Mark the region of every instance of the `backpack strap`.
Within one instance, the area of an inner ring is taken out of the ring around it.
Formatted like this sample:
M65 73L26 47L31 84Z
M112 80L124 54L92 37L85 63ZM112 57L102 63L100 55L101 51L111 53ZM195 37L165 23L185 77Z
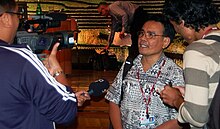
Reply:
M215 40L219 42L220 42L220 36L212 35L206 37L203 39L208 39Z
M209 108L209 121L207 123L208 128L213 129L219 129L220 127L220 122L219 124L220 118L220 93L219 95L220 91L220 81L219 79L219 83L216 90L213 98ZM214 40L218 42L220 42L220 36L212 35L206 37L203 39L209 39ZM219 54L215 49L215 48L212 47L213 49L214 50Z
M131 68L133 64L133 60L135 60L131 57L127 57L126 62L125 60L125 65L123 71L122 81L123 79L124 81L124 79L128 72Z
M209 119L207 123L208 128L211 129L219 129L220 127L220 121L219 123L220 119L220 81L219 79L219 83L217 88L215 92L215 94L213 98L208 111L209 113Z
M216 42L220 42L220 36L212 35L206 37L203 39L208 39L218 41ZM214 46L210 45L213 50L218 54L220 55L220 54L216 49Z
M128 56L125 62L125 64L123 69L122 82L124 80L128 72L131 68L133 65L133 60L137 57L133 56ZM121 87L121 99L120 99L119 104L120 106L122 99L123 101L123 93L124 95L123 87Z

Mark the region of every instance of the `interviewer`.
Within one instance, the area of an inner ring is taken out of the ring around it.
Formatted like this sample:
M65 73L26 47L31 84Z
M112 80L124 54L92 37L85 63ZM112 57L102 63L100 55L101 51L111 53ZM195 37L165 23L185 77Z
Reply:
M56 58L57 48L59 44L56 44L48 58L47 62L43 63L48 63L46 68L44 65L32 51L27 46L23 44L17 45L12 44L16 33L19 22L19 18L20 14L18 11L18 7L15 0L1 0L0 3L0 73L1 82L0 87L0 129L54 129L55 123L61 124L65 123L69 123L73 121L76 116L77 112L77 105L83 105L84 101L90 99L90 96L85 92L86 96L80 95L85 91L81 91L77 93L73 93L70 87L67 87L68 83Z

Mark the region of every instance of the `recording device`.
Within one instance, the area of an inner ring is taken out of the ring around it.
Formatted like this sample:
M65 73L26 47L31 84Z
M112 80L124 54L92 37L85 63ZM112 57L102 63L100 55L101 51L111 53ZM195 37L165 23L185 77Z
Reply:
M25 20L22 22L20 22L19 29L17 30L25 30L32 33L40 33L47 32L45 31L49 28L59 27L61 25L61 21L55 20L50 20L48 17L47 19L43 19L29 20Z
M50 33L39 34L37 33L29 33L26 31L18 31L16 37L17 44L25 44L29 45L33 52L37 54L41 53L44 50L52 50L53 45L58 42L60 43L59 48L57 49L67 48L71 48L74 46L75 42L74 35L74 31L61 31Z
M63 21L67 19L67 15L66 14L58 13L48 13L50 14L42 15L37 15L31 16L32 20L27 20L21 19L20 24L21 22L21 24L17 32L15 42L17 44L25 44L29 45L33 52L37 54L41 53L44 50L52 50L54 44L58 42L60 43L58 49L67 48L71 48L73 47L75 42L74 35L74 31L60 31L49 33L45 33L48 28L60 27L61 23L61 21Z
M63 13L61 13L51 12L51 13L39 15L34 15L30 16L30 19L24 18L20 19L20 23L18 29L19 30L25 30L29 32L36 33L42 33L47 32L45 31L49 28L60 27L61 25L61 21L65 21L67 19L67 15Z
M99 97L100 96L104 93L106 92L109 87L109 82L105 79L102 78L97 80L96 81L91 83L89 86L89 90L88 91L89 95L91 95L95 97Z

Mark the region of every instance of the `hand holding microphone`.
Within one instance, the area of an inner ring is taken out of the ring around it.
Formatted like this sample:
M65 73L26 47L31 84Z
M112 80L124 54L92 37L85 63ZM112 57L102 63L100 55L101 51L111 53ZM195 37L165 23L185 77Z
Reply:
M99 79L93 82L89 85L89 89L86 93L86 91L80 91L75 93L77 97L78 102L78 106L82 106L83 104L86 100L90 100L91 99L90 96L99 97L105 93L109 87L109 83L106 79L100 78L102 79Z
M91 99L89 93L85 91L79 91L75 93L77 98L78 104L78 106L82 106L83 104L86 100L90 100Z
M106 79L100 78L102 79L99 79L91 83L90 82L89 89L87 92L82 93L82 95L85 95L85 93L88 93L88 95L93 95L91 96L98 97L102 95L102 94L106 92L109 87L109 83Z
M89 90L88 91L89 95L91 95L97 97L101 96L102 94L106 92L109 87L109 83L106 79L100 78L102 79L99 79L93 82L89 85Z

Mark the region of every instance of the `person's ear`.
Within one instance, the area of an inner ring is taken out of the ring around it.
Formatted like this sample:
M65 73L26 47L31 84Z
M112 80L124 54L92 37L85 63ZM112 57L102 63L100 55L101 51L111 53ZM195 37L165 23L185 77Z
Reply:
M184 27L185 21L183 20L182 19L179 26Z
M169 46L170 42L170 38L168 37L164 37L163 40L164 44L163 42L163 49L167 48Z
M1 24L6 27L11 27L13 23L12 16L11 15L7 13L3 13L1 17L0 16Z

